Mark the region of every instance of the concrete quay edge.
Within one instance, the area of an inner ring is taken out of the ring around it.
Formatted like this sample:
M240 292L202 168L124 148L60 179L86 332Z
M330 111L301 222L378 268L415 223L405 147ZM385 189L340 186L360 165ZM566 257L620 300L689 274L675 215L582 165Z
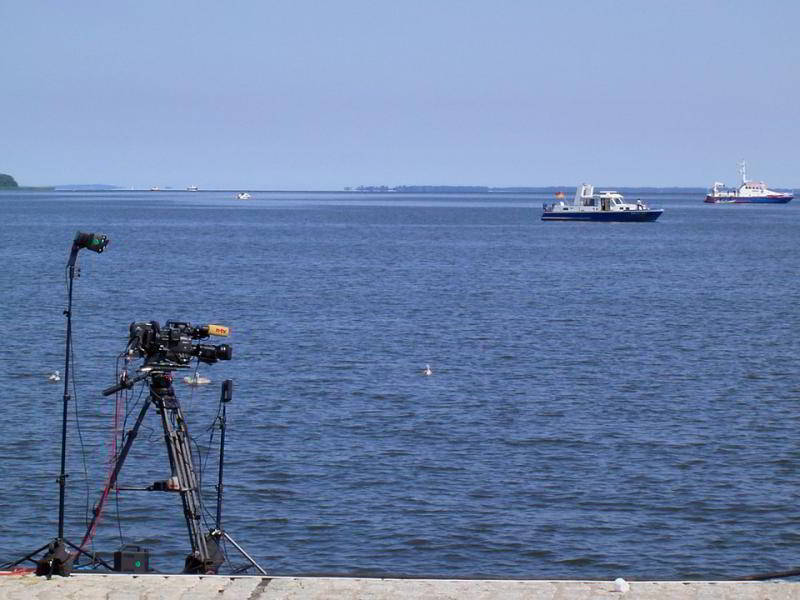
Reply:
M320 600L324 599L371 600L484 600L500 598L504 600L600 600L606 598L621 600L800 600L800 582L707 581L630 581L628 591L620 591L614 581L422 579L393 579L344 577L234 576L86 574L74 574L68 578L54 577L50 580L30 574L0 576L0 600L221 600Z

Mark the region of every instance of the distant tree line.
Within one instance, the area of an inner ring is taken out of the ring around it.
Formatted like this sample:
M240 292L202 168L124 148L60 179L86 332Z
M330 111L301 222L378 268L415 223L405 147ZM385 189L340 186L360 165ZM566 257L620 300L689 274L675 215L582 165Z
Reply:
M14 178L10 175L0 173L0 188L17 188L18 185Z
M489 193L491 188L483 186L458 186L436 185L404 185L392 187L382 185L380 186L357 186L354 190L360 192L387 192L410 193ZM353 188L345 188L345 191L352 191Z
M396 192L409 193L489 193L490 188L485 186L457 186L435 185L406 185L402 186L398 186L394 188Z

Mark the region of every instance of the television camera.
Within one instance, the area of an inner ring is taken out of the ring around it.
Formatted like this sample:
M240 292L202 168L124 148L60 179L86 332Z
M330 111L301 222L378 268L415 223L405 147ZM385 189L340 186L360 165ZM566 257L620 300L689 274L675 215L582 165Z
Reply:
M144 366L156 370L168 370L188 368L193 357L207 364L213 364L220 360L230 360L232 356L232 347L226 343L218 345L193 343L193 340L205 339L211 336L229 336L229 328L218 325L207 325L193 326L189 323L169 320L162 328L157 321L135 322L130 325L130 332L127 350L128 356L144 357Z

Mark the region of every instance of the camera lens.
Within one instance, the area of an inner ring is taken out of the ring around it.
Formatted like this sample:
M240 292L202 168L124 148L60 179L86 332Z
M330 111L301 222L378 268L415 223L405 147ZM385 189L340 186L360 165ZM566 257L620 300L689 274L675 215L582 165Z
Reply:
M232 357L232 347L227 344L223 344L216 346L217 356L221 360L230 360Z
M214 362L218 360L230 360L232 356L232 347L227 344L217 345L197 344L194 353L201 361Z

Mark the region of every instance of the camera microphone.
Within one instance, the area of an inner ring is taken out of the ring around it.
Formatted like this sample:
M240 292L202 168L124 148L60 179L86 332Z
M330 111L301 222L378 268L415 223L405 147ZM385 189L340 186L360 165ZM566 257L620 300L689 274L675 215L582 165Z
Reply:
M218 336L225 337L229 336L230 332L230 328L226 326L211 324L202 327L207 329L208 335Z

